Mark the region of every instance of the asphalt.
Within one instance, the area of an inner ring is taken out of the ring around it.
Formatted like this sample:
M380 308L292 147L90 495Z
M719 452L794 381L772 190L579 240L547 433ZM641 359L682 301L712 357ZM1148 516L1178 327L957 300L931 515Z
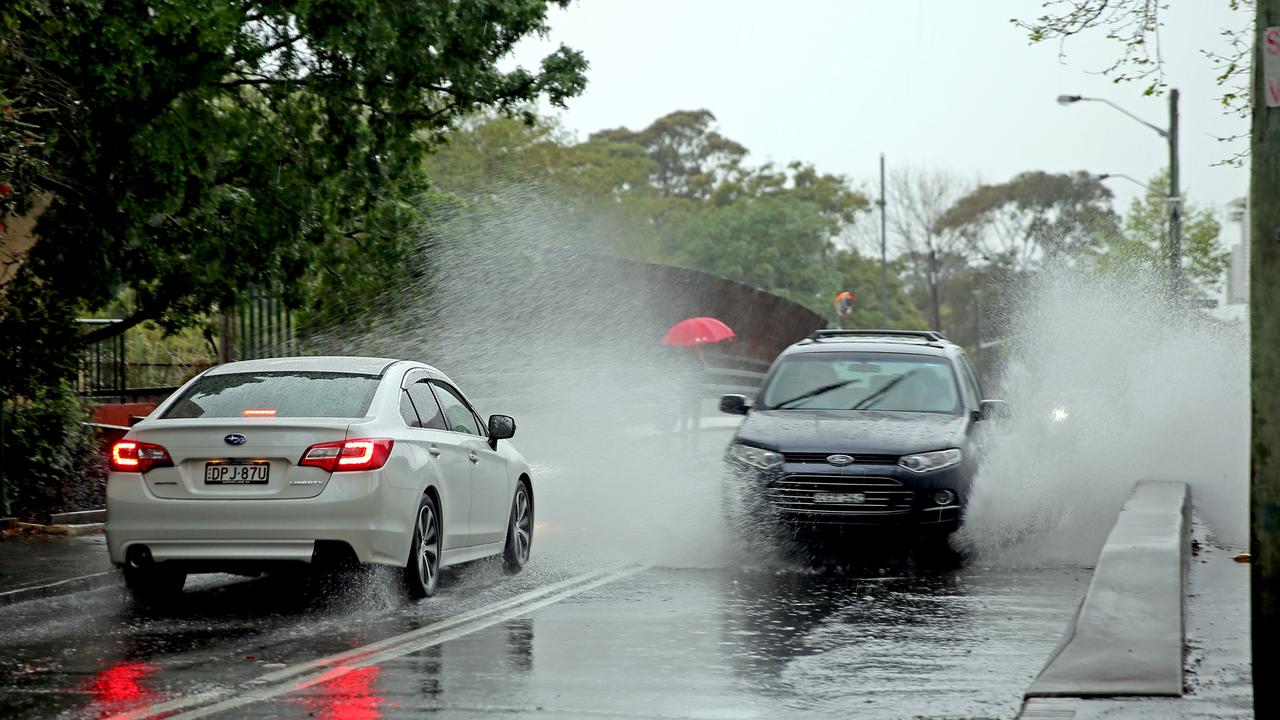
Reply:
M76 536L46 535L17 531L10 531L0 536L0 606L44 596L86 589L112 583L116 578L106 554L105 537L100 533Z
M715 467L730 428L722 421L691 437L646 430L621 443L592 435L595 420L539 422L521 426L526 442L563 463L542 463L534 468L539 510L533 561L523 574L507 578L495 562L482 562L447 570L440 595L422 603L407 602L390 571L365 574L319 588L302 577L197 576L170 607L143 609L131 604L119 584L0 607L0 718L206 717L359 719L423 717L685 718L832 717L909 718L1013 718L1021 710L1023 694L1052 652L1089 585L1089 568L973 566L947 571L919 567L892 547L856 549L854 563L821 564L738 551L714 519ZM1189 660L1191 705L1129 701L1128 709L1147 717L1239 717L1248 704L1246 592L1241 589L1241 567L1210 547L1193 567ZM106 559L101 537L0 540L0 577L56 578L67 572L101 571ZM1125 718L1124 704L1091 704L1070 711Z
M900 566L876 571L798 567L685 569L633 567L628 575L532 610L477 627L472 631L360 667L328 677L322 673L279 694L225 709L220 716L261 718L486 717L498 715L559 717L827 717L852 711L871 717L1013 717L1024 690L1050 652L1088 581L1088 572L1070 568L1031 570L976 568L937 574ZM102 717L176 700L200 699L192 708L274 687L264 676L425 628L425 639L438 638L433 626L592 570L545 556L516 578L505 578L496 566L483 563L450 573L444 593L420 605L401 600L391 577L373 576L318 602L289 577L240 581L216 575L201 579L171 608L140 612L115 588L6 607L6 632L0 644L0 717Z

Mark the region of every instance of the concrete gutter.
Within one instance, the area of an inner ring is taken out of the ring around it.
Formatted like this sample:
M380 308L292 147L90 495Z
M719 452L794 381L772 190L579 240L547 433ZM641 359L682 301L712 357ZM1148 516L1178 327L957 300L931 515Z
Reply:
M1069 630L1041 673L1024 695L1028 698L1053 697L1180 696L1183 691L1184 605L1185 581L1190 552L1190 500L1188 487L1184 483L1140 481L1124 506L1100 554L1089 588Z

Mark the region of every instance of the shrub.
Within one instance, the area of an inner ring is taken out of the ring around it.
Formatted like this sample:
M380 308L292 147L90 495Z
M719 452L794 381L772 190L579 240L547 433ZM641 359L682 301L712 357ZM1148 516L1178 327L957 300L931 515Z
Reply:
M67 385L48 388L39 388L29 397L6 403L3 472L7 480L12 512L18 517L38 522L47 522L51 513L104 507L106 466L93 428L84 424L89 416L86 405Z

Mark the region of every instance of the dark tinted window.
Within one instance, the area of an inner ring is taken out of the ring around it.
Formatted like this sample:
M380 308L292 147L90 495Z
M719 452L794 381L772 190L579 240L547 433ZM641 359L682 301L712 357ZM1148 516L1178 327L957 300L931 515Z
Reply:
M979 381L975 371L967 356L961 353L958 357L963 370L962 375L975 402L979 402L983 399Z
M427 381L423 380L411 385L409 389L409 395L421 421L417 426L432 429L447 429L445 422L438 404Z
M957 414L960 406L958 387L951 365L946 358L922 355L878 353L848 353L823 351L791 355L785 358L775 367L760 395L760 409L882 410Z
M450 428L455 431L475 435L481 435L478 422L475 416L459 395L450 386L437 382L433 382L441 406Z
M296 417L322 417L355 418L364 416L380 380L377 376L345 373L272 371L267 372L208 375L199 379L164 413L163 418Z
M399 406L399 410L403 420L408 427L420 427L420 421L413 404L410 399L407 392L402 391Z

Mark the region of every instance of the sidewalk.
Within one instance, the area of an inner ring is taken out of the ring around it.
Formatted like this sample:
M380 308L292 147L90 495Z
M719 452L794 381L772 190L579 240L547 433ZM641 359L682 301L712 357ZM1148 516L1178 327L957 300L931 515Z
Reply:
M107 554L105 536L100 533L78 536L68 536L10 533L0 535L0 606L48 596L101 587L119 582L118 574L110 565Z
M1250 657L1249 566L1232 560L1239 548L1218 547L1207 541L1205 527L1197 521L1193 526L1193 536L1201 542L1201 552L1190 560L1187 584L1184 651L1184 695L1174 698L1144 697L1087 699L1073 698L1034 698L1027 701L1019 718L1026 720L1056 718L1087 720L1130 718L1137 720L1201 720L1252 717L1252 685Z

